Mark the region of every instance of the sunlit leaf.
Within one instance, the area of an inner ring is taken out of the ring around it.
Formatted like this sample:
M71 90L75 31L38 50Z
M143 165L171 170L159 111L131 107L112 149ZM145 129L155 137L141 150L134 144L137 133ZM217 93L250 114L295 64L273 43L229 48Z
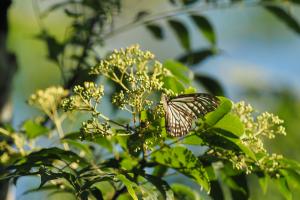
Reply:
M203 140L199 137L195 135L190 135L192 136L189 136L183 139L182 143L184 144L191 145L203 145Z
M121 174L117 175L117 178L124 184L127 189L129 194L130 194L133 199L134 200L138 200L138 198L135 192L134 187L137 187L137 184L129 180L125 175Z
M209 183L208 176L204 168L198 159L194 156L192 152L184 147L180 146L176 146L178 147L170 148L165 148L157 152L156 152L152 155L152 159L156 162L160 163L161 164L172 168L187 176L192 178L200 185L206 190L209 191Z
M164 85L165 88L170 89L174 92L179 94L179 93L183 92L185 88L184 87L180 81L177 78L169 76L163 79Z
M254 160L256 160L257 159L253 151L247 146L242 143L240 139L228 137L224 137L228 140L231 141L235 144L248 156Z
M220 120L228 113L230 112L232 107L232 103L229 99L222 97L218 97L220 100L221 101L220 104L214 112L212 112L208 113L205 117L205 124L206 122L209 126L213 126Z
M286 200L292 200L292 194L288 186L286 179L282 177L274 179L275 182L278 188L280 193L283 195Z
M177 183L175 183L171 185L171 187L174 193L175 200L194 200L199 199L198 194L193 190L189 186Z
M122 160L120 163L121 167L124 169L128 171L132 170L138 163L138 160L128 156L129 157L127 157L123 159Z
M28 138L32 139L44 134L48 133L49 131L50 130L46 127L41 125L42 124L37 123L32 120L27 120L23 125L23 127Z
M189 84L191 81L189 77L190 75L191 77L191 72L188 67L176 61L172 60L166 60L163 64L163 66L167 69L180 81L186 84Z
M215 128L221 129L227 131L231 133L237 137L240 137L244 132L244 125L241 121L240 118L235 115L231 113L228 113L213 126Z

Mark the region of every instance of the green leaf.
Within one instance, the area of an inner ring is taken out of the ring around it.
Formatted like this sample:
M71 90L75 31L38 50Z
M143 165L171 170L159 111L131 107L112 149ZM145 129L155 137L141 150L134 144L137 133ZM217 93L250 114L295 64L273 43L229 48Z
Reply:
M207 191L209 191L210 186L209 185L209 181L208 176L204 168L199 160L195 157L191 151L186 148L181 146L176 146L178 147L170 148L165 148L161 150L156 152L152 155L152 159L156 162L158 163L174 169L187 176L192 178Z
M212 165L209 165L205 167L205 169L208 175L210 182L212 180L216 180L217 178L215 171Z
M222 96L224 95L224 90L221 84L215 79L211 77L203 75L197 74L195 74L194 77L194 79L202 85L206 90L215 95Z
M33 152L23 157L16 161L13 165L8 168L8 170L13 169L18 170L23 169L21 170L25 172L27 171L29 172L32 168L36 167L45 166L52 166L54 161L60 160L69 163L75 162L76 163L80 166L86 166L88 163L85 159L79 156L75 153L71 151L68 151L61 149L53 147L54 148L45 148L35 152Z
M217 109L213 112L208 113L205 117L205 121L209 126L213 126L220 120L228 113L231 111L232 106L232 102L228 99L224 97L218 97L220 100L220 104Z
M102 147L106 148L109 152L112 152L113 147L112 146L112 142L108 139L107 138L100 135L99 136L95 136L91 137L88 136L83 139L86 141L87 141L95 143ZM78 140L82 137L80 132L73 132L66 134L63 140Z
M228 179L226 183L228 183L227 185L229 186L231 194L233 200L248 199L249 199L249 190L247 181L246 176L245 174L238 174L240 175L233 176Z
M49 132L49 129L48 128L41 125L42 124L37 123L32 120L27 120L23 125L23 127L28 138L31 139L35 138L41 135L45 134Z
M263 176L258 176L258 178L259 184L263 192L263 194L266 194L268 186L269 179L268 175L264 174Z
M63 139L63 142L65 142L69 144L71 146L78 149L79 150L83 151L86 155L90 157L92 156L92 152L88 145L78 141L74 140L67 139Z
M175 93L180 94L178 93L184 92L185 88L179 80L178 82L178 79L174 77L166 76L168 77L164 77L163 81L164 85L164 87L171 90Z
M154 169L152 174L153 176L162 177L165 175L168 170L168 168L166 166L162 165L157 165Z
M164 38L164 31L161 26L160 26L156 24L150 23L152 24L147 24L146 27L151 34L157 39L161 39L160 40Z
M246 194L246 191L231 178L233 177L228 176L223 173L222 174L222 180L226 186L227 185L230 188L236 191L238 191L244 194Z
M138 200L138 198L133 187L137 187L137 184L129 180L125 175L121 174L120 174L116 176L118 177L117 178L124 184L127 189L129 194L130 194L133 199L134 200Z
M140 114L140 120L143 121L143 122L148 120L148 115L147 110L142 110Z
M217 54L216 50L214 49L208 48L210 49L202 49L194 51L188 52L180 56L175 60L177 60L185 64L190 65L197 65L204 61L206 59Z
M113 146L112 142L108 139L104 137L98 137L96 138L95 138L94 142L98 144L100 146L108 150L108 152L112 152L113 150Z
M211 44L215 45L216 43L216 38L215 33L213 27L207 18L203 16L199 15L192 15L190 16L196 25L197 25L198 29Z
M160 178L152 175L147 174L143 176L146 178L144 179L146 179L157 188L163 197L163 199L170 200L174 199L170 197L174 196L173 195L173 193L170 187L167 182Z
M69 182L69 183L73 184L73 186L75 189L78 185L75 183L76 179L75 175L74 175L71 173L62 171L58 172L54 172L47 169L48 168L40 167L39 170L38 174L39 174L41 178L39 189L40 188L41 188L48 182L52 180L60 179L63 178Z
M171 187L174 193L175 200L194 200L199 199L197 192L196 192L189 187L189 186L177 183L175 183L171 185Z
M103 196L101 190L100 189L96 187L92 187L91 190L92 195L98 200L103 200Z
M128 156L129 157L127 157L123 159L122 160L120 164L122 168L128 171L132 170L138 163L138 160Z
M197 89L195 87L191 87L191 86L187 88L185 88L184 94L190 94L197 93Z
M63 138L64 139L69 139L74 140L82 138L81 137L81 133L79 132L69 132L71 133L67 133Z
M191 81L189 77L189 75L190 77L192 72L189 69L189 68L182 64L176 61L172 60L166 60L163 65L163 67L164 67L170 71L178 80L186 84L189 84Z
M292 29L295 33L300 34L300 26L296 19L285 10L280 7L276 6L274 6L268 5L270 6L265 6L266 9L274 15L280 20L286 24L290 29Z
M278 178L277 179L276 177L275 182L278 188L280 193L283 195L286 200L292 200L292 195L287 183L286 179L282 177Z
M294 160L283 158L281 159L280 160L280 164L286 166L287 169L290 169L300 172L300 163Z
M216 123L213 127L216 128L221 129L227 131L231 133L237 137L240 137L244 132L244 125L239 118L239 117L231 113L228 113Z
M289 186L296 188L300 188L300 174L296 171L292 169L281 169L280 172L285 177L287 181Z
M184 138L182 142L183 144L192 145L203 145L203 143L204 143L202 139L196 135L190 135L192 136L188 136Z
M245 154L254 160L258 160L257 159L253 151L247 146L242 143L240 139L228 137L223 137L237 145Z
M66 192L73 193L75 192L72 188L65 185L64 184L64 188L62 188L58 185L46 185L40 188L35 188L27 190L23 193L22 194L22 195L26 195L32 193L46 191L51 191L56 190L57 192L57 190L61 192Z
M189 32L185 25L181 22L177 20L168 20L168 22L170 26L176 35L181 45L185 50L189 51L191 48L190 41Z

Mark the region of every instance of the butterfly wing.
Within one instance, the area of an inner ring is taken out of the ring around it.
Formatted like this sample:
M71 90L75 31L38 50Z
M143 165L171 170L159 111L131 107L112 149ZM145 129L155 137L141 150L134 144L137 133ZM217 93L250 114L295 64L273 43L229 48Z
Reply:
M188 110L183 110L183 108L169 101L168 106L166 113L166 124L167 130L172 136L179 137L184 135L188 133L192 125L193 120L195 117L193 113Z
M213 111L218 107L219 103L219 99L216 97L212 95L205 93L195 93L193 94L187 94L179 95L175 97L170 99L169 101L182 107L186 110L190 110L194 113L195 117L195 118L202 117L209 112Z
M210 112L216 109L219 104L219 100L215 97L209 94L201 93L196 93L194 94L189 94L179 95L175 97L168 100L164 96L163 101L165 112L166 123L167 131L173 136L179 137L187 134L190 130L194 119L201 117Z

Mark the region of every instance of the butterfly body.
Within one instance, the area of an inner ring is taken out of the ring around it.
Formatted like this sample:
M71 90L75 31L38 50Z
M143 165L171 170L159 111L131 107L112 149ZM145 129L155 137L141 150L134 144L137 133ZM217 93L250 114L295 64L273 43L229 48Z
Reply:
M202 117L209 112L214 111L218 107L219 103L219 99L212 95L204 93L196 93L192 94L184 94L171 98L169 98L163 94L161 98L165 113L166 127L169 134L173 136L178 137L185 135L189 132L192 126L193 121L198 118Z

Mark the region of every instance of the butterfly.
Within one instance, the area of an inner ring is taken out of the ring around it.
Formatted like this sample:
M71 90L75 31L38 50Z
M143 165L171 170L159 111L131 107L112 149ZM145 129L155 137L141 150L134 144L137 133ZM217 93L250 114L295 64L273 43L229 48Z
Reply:
M165 113L166 127L168 133L173 136L178 137L185 135L189 132L192 126L193 120L202 117L209 112L214 111L218 107L219 103L219 99L212 95L204 93L195 93L191 94L184 94L169 98L162 93L161 99Z

